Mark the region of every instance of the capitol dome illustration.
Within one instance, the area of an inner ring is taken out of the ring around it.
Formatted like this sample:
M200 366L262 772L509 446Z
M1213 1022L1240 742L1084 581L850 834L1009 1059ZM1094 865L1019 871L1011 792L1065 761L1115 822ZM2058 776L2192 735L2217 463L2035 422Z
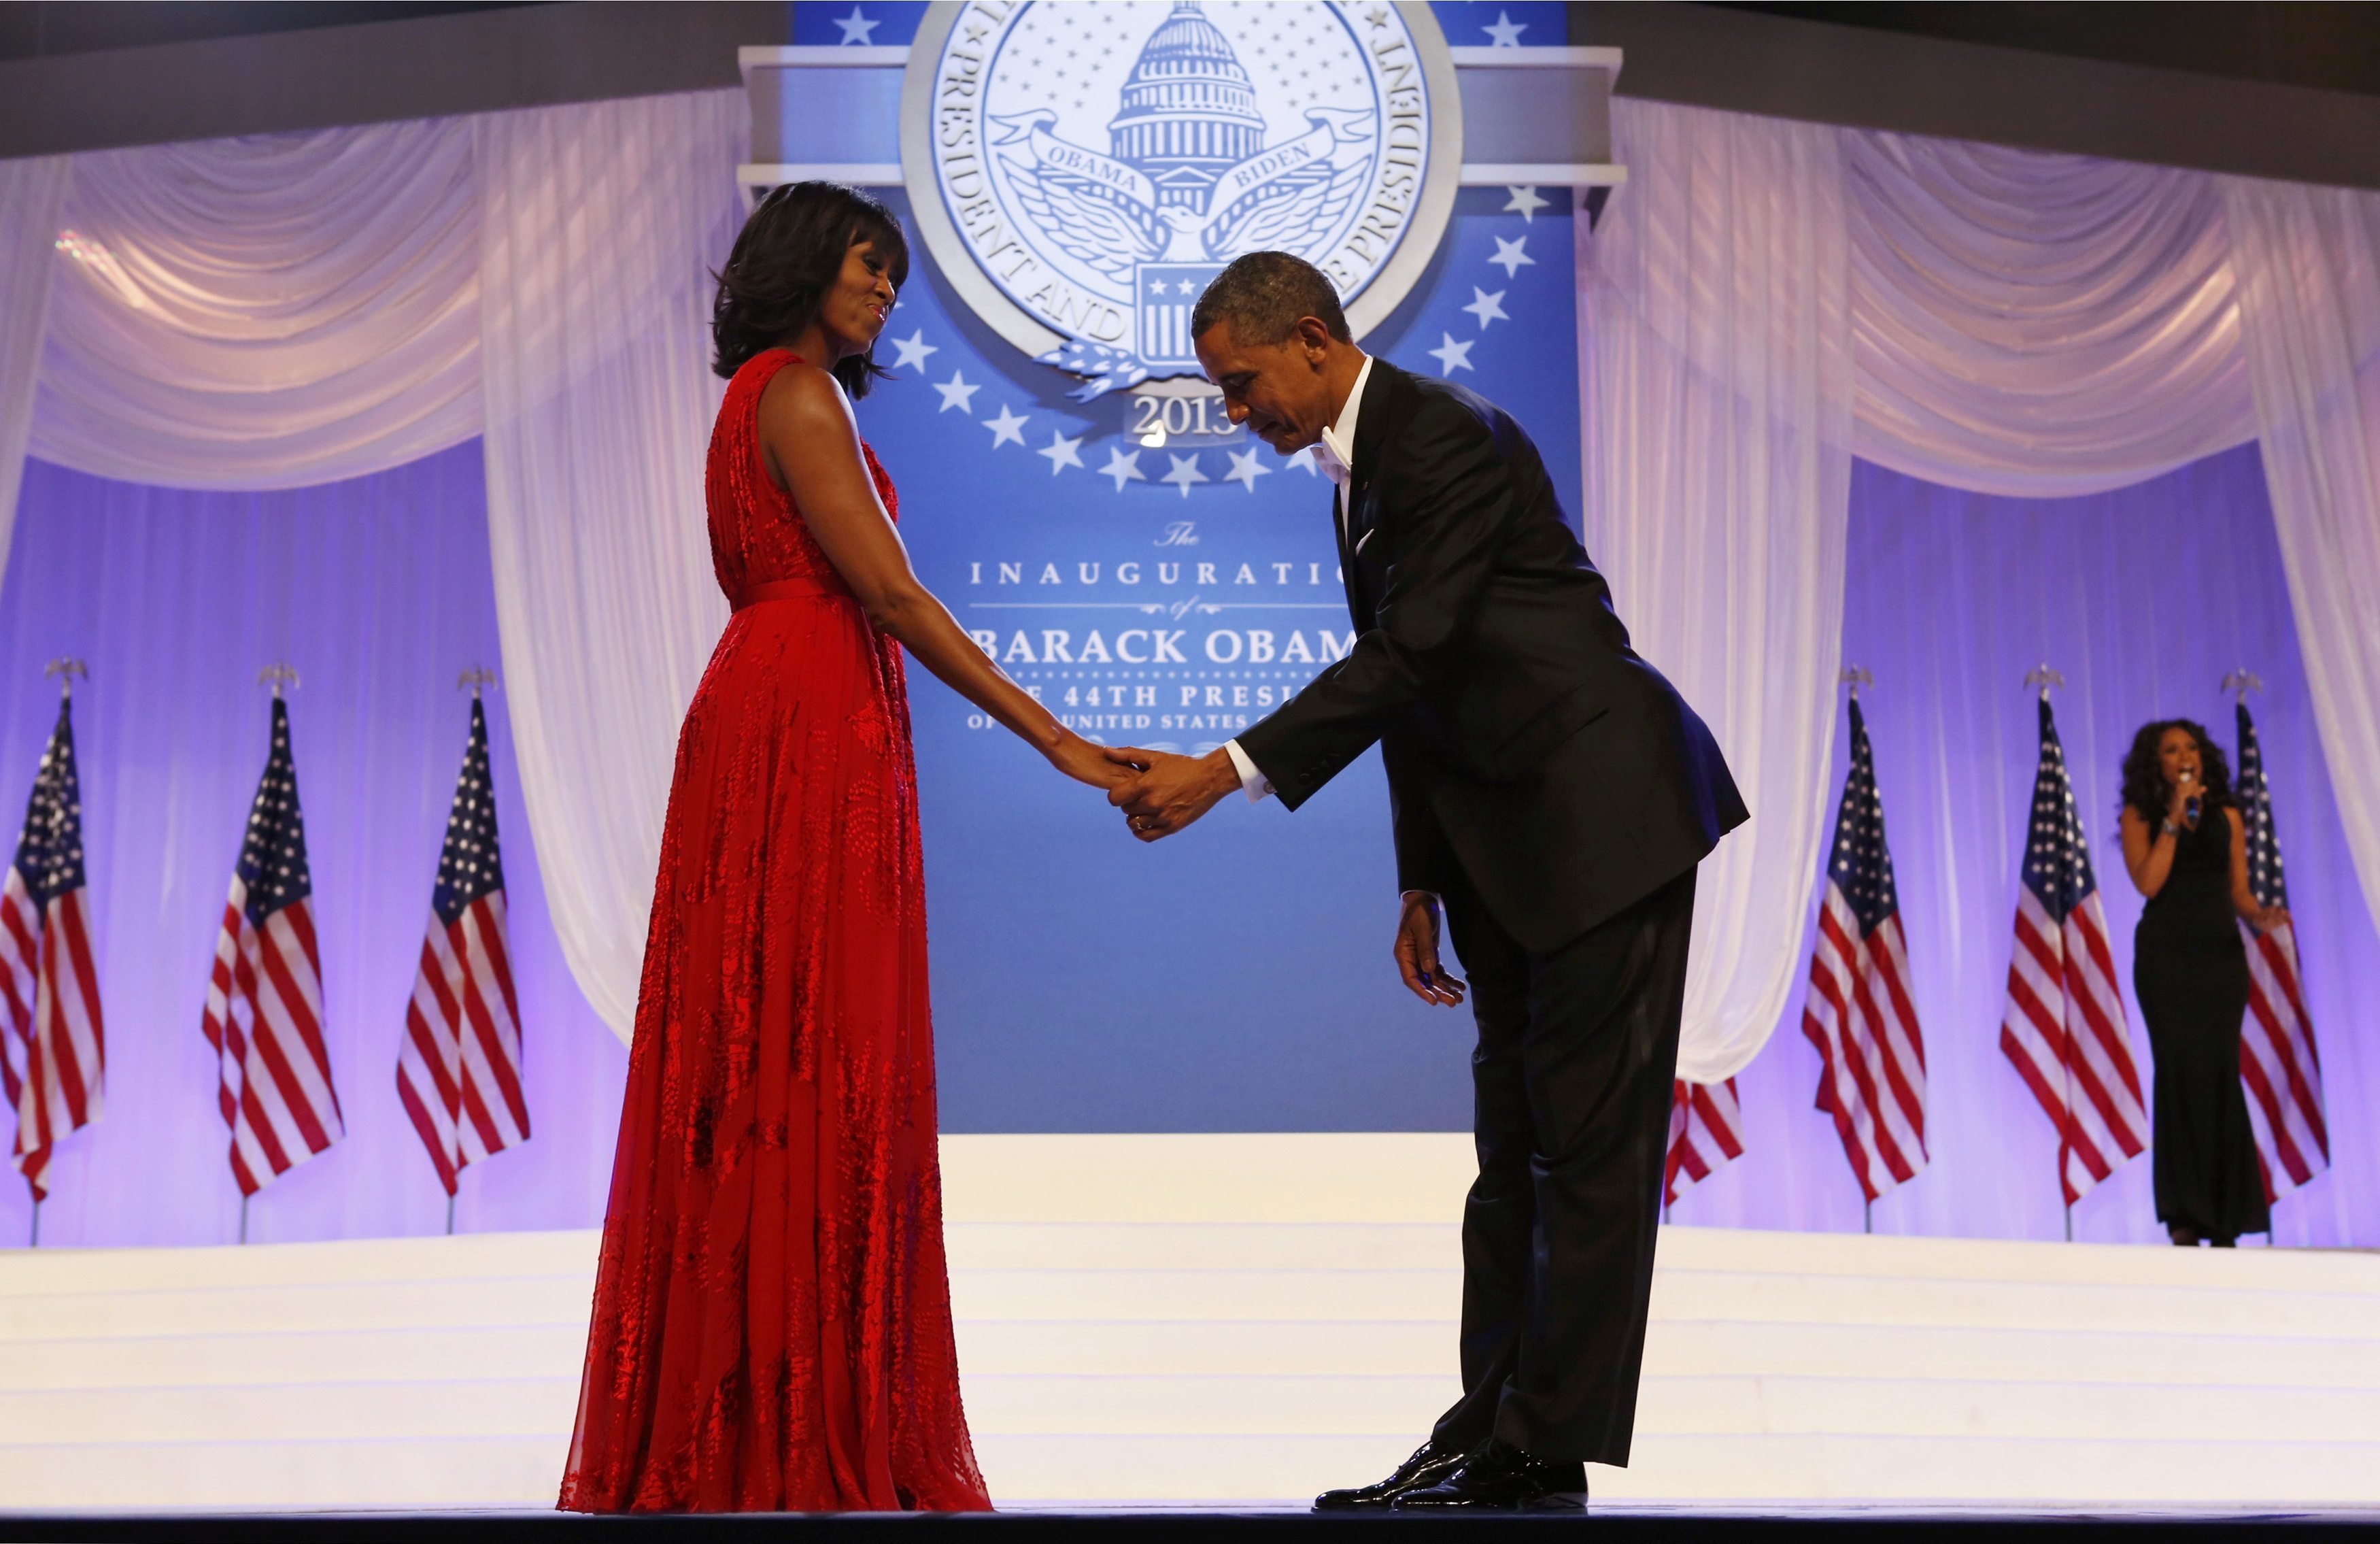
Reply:
M1223 171L1261 150L1266 128L1251 79L1222 33L1203 13L1198 0L1176 0L1172 12L1148 38L1122 91L1120 114L1110 122L1111 155L1145 174L1159 191L1160 206L1203 210L1209 191Z

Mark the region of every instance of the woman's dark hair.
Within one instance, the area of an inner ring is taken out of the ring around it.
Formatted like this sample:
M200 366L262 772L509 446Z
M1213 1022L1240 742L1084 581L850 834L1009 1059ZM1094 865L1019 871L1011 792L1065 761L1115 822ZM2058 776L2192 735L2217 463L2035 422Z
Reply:
M853 188L824 180L778 186L761 200L743 226L722 271L718 272L712 315L715 374L731 379L744 363L808 326L841 273L850 247L872 241L896 290L906 282L908 247L896 217L878 200ZM872 378L891 373L874 365L871 351L836 363L832 371L852 398L865 396Z
M2138 732L2122 765L2122 802L2154 828L2166 818L2169 796L2160 758L2161 741L2168 731L2178 728L2192 736L2199 752L2202 809L2216 810L2232 803L2229 769L2225 754L2202 724L2185 718L2148 723Z

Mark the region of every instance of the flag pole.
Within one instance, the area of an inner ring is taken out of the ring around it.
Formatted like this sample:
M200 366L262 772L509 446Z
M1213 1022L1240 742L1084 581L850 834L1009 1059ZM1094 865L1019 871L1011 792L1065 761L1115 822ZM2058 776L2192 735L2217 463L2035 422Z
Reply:
M2025 675L2023 684L2029 687L2038 687L2040 702L2049 703L2053 687L2063 687L2063 675L2044 661ZM2073 1238L2071 1202L2065 1195L2067 1161L2070 1149L2064 1137L2065 1128L2061 1126L2060 1180L2064 1240L2070 1244ZM2064 1083L2066 1119L2070 1122L2073 1098L2070 1047L2062 1042L2059 1049L2059 1072Z
M89 676L88 665L81 660L69 655L50 661L44 667L44 679L55 676L59 680L63 703L70 705L75 677L80 676L87 680ZM39 1247L42 1198L36 1191L30 1196L31 1202L28 1248ZM29 1180L29 1193L32 1189Z
M1875 685L1873 675L1862 666L1852 664L1844 667L1839 672L1838 684L1847 687L1848 701L1856 704L1862 687L1871 687ZM1872 1198L1865 1194L1866 1183L1863 1182L1863 1234L1873 1234Z
M295 687L299 684L298 672L285 662L276 662L259 672L258 685L270 684L273 699L283 699L285 684ZM250 1196L243 1190L240 1206L238 1242L243 1246L248 1243Z
M1875 682L1871 673L1857 664L1844 666L1839 673L1838 685L1847 687L1848 701L1856 704L1862 687L1873 687ZM1866 1195L1866 1182L1863 1181L1863 1234L1873 1234L1873 1199Z
M474 704L481 701L484 687L498 686L498 676L482 664L477 663L460 674L456 685L458 690L468 687ZM445 1233L449 1237L455 1234L456 1190L450 1187L447 1198Z

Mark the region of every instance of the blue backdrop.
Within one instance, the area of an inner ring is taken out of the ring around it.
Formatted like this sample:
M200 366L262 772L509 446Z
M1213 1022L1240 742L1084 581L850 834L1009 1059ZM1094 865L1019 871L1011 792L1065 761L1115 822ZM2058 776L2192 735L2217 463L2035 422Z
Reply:
M922 676L913 690L926 821L945 1124L952 1130L1451 1129L1468 1125L1467 1023L1404 994L1387 956L1396 906L1384 781L1368 755L1297 812L1230 801L1184 835L1143 848L1096 796L1050 773L1028 749ZM1231 737L1348 643L1351 626L1337 577L1330 483L1240 433L1143 446L1133 434L1149 410L1124 393L1074 402L1075 379L1033 362L975 322L922 254L887 334L897 374L865 403L863 427L902 490L905 531L922 576L1019 679L1086 734L1196 752ZM1566 190L1539 190L1545 208L1498 188L1464 190L1438 257L1413 295L1366 346L1410 369L1456 378L1514 407L1574 510L1579 480L1573 254Z
M285 656L306 674L294 707L346 1142L265 1192L255 1236L285 1238L435 1231L443 1199L392 1091L395 1048L464 730L455 672L497 654L477 443L377 477L288 493L247 496L142 488L32 465L0 602L0 817L14 820L55 707L39 666L66 651L93 662L79 727L110 1059L108 1119L61 1149L45 1237L62 1244L197 1243L229 1239L237 1218L198 1012L221 898L264 748L258 665ZM2034 757L2025 669L2046 657L2070 678L2058 706L2127 980L2136 905L2114 845L2115 766L2139 721L2180 711L2230 732L2216 681L2242 663L2266 678L2258 703L2327 1076L2338 1168L2278 1212L2286 1243L2380 1238L2380 1154L2359 1117L2380 1092L2373 1016L2380 964L2313 731L2256 452L2247 446L2130 490L2070 502L1985 499L1862 467L1852 486L1845 654L1877 674L1870 716L1932 1062L1933 1168L1876 1208L1889 1231L2058 1237L2052 1133L1996 1048L2021 822ZM1394 904L1385 793L1368 757L1297 812L1229 802L1181 838L1143 848L1106 807L915 673L945 1127L953 1131L1447 1130L1468 1126L1467 1017L1422 1008L1397 987L1386 953ZM1235 437L1150 444L1133 398L1071 399L1071 379L1029 362L971 320L922 254L880 352L895 371L860 415L904 494L904 530L926 578L1028 686L1101 738L1200 748L1228 736L1345 642L1324 480ZM1366 345L1401 364L1475 385L1521 417L1575 508L1579 461L1572 225L1560 192L1468 189L1422 284ZM491 704L536 1137L466 1177L465 1228L586 1225L600 1217L625 1053L578 998L550 932L499 693ZM1741 1078L1752 1150L1682 1202L1679 1221L1819 1229L1860 1226L1859 1198L1828 1119L1810 1109L1816 1059L1798 1033L1798 991L1769 1047ZM2083 1237L2154 1237L2143 1160L2078 1209ZM1559 6L1439 6L1456 43L1500 13L1559 42ZM22 1190L0 1185L0 1237L23 1226Z

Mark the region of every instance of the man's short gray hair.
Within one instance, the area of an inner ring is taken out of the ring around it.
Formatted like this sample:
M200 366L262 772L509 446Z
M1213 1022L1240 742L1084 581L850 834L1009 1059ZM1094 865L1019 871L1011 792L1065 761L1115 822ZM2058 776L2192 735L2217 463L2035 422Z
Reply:
M1294 255L1278 251L1258 251L1237 258L1208 286L1193 309L1192 336L1200 336L1218 322L1229 321L1234 340L1245 345L1270 346L1285 342L1304 317L1321 320L1330 336L1342 342L1353 342L1335 287L1320 270Z

